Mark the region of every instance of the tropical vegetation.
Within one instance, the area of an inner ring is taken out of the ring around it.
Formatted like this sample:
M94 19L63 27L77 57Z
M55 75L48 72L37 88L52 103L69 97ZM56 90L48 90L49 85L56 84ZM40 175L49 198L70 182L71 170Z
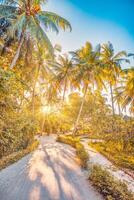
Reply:
M81 47L75 51L68 52L65 54L62 53L62 48L58 45L53 46L47 34L50 31L58 33L61 28L63 31L72 30L71 24L65 19L55 13L45 11L46 0L0 0L0 159L3 159L5 163L11 163L5 160L13 154L13 160L22 156L31 151L30 146L34 145L36 135L44 135L55 134L59 135L68 134L72 136L59 136L58 141L66 143L76 148L77 155L82 160L81 165L86 168L88 156L83 146L76 137L85 135L90 139L102 139L103 143L90 143L90 145L102 153L119 166L134 171L134 162L133 158L134 152L134 68L129 60L133 59L134 54L123 50L116 52L111 42L99 44L95 47L88 41ZM108 191L109 199L127 199L130 195L123 197L125 188L121 183L117 183L120 189L116 191L115 196L111 196L111 190L109 185L105 186ZM93 174L100 174L106 184L110 179L111 187L116 188L112 178L108 174L109 180L104 176L104 172L95 167ZM91 178L96 186L100 184L98 177L92 175ZM19 153L16 157L17 151Z

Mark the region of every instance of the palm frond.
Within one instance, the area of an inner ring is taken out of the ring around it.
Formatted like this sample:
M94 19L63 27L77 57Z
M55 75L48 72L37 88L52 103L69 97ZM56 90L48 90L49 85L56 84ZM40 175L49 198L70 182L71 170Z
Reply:
M50 19L48 20L50 20L57 26L65 31L66 30L70 30L71 32L72 28L69 22L65 19L54 13L45 11L40 11L40 13L41 15L46 17Z
M47 17L43 15L42 16L39 12L37 16L36 14L36 16L41 23L43 24L43 29L44 27L46 31L51 30L57 33L59 32L58 28L57 27L53 21Z
M29 20L28 29L29 34L30 32L31 37L32 37L36 40L37 40L38 43L42 44L43 47L44 45L44 50L48 50L49 54L53 57L54 53L54 50L52 45L49 39L46 34L41 27L37 20L32 16L31 16Z
M16 31L19 38L20 36L23 31L23 29L26 25L26 16L24 12L23 14L18 16L14 23L13 23L11 27L10 25L9 32L10 35L13 39L16 35Z
M5 5L0 5L0 18L11 19L12 19L16 18L16 14L17 8L13 6L6 5L4 4Z
M121 51L117 53L113 58L114 60L118 60L123 57L127 57L127 52L125 51Z

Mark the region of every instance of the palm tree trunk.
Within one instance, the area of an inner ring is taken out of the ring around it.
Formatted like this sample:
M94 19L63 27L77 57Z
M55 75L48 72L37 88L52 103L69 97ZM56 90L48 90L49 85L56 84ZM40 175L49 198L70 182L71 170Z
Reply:
M32 111L34 117L35 114L35 91L38 78L40 70L40 66L41 67L39 64L37 71L34 81L33 89L32 96Z
M113 96L113 90L111 82L110 84L110 91L111 97L112 107L113 117L115 114L114 101Z
M41 127L41 132L42 134L44 130L44 126L46 118L44 116L43 119Z
M67 80L66 78L65 82L63 94L63 102L65 100L65 96L67 87Z
M80 118L83 108L85 100L86 94L87 94L88 84L85 88L84 94L83 97L79 111L76 122L74 127L73 134L74 135L75 135L77 128Z
M28 38L26 42L26 49L25 58L25 62L26 66L30 66L30 63L32 59L31 48L30 38L28 34Z
M121 107L118 101L118 108L119 114L121 117L122 112L121 114Z
M16 53L10 65L10 67L12 70L15 65L19 57L22 45L23 45L24 39L24 34L22 34L20 39L18 48Z

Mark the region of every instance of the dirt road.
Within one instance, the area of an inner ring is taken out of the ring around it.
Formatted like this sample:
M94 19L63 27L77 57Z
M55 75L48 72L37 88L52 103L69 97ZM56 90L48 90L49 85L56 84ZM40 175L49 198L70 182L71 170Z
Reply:
M25 157L16 163L1 171L0 174L0 200L102 200L102 198L94 189L86 179L83 172L81 170L75 159L75 150L69 146L64 144L57 143L54 137L45 137L41 139L41 143L38 150L37 150L32 154Z

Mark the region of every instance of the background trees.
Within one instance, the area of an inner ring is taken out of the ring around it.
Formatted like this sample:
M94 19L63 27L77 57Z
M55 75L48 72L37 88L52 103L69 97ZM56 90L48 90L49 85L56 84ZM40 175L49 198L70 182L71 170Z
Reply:
M91 137L107 138L107 140L117 139L121 145L122 149L129 148L133 142L133 138L131 134L133 121L129 112L127 117L123 117L123 109L130 109L131 113L134 113L134 72L133 68L126 70L122 70L121 63L129 62L128 55L125 51L115 53L113 46L110 42L106 44L98 45L94 48L89 41L81 48L73 52L63 55L62 52L57 53L46 35L46 31L50 30L58 33L59 29L67 30L71 30L71 26L69 22L56 14L42 10L42 5L45 1L25 0L27 1L8 1L4 0L0 2L0 45L1 49L0 62L0 140L1 147L0 152L0 156L2 156L26 147L33 139L35 134L39 131L50 133L64 133L69 132L79 134L87 134ZM47 112L48 107L55 108L53 112ZM117 112L117 104L118 105L120 117ZM107 92L107 97L103 94ZM129 145L125 145L128 141Z
M117 87L117 84L119 80L121 71L121 64L123 61L128 62L130 61L125 57L127 57L127 53L125 51L121 51L115 54L114 48L112 44L109 41L107 44L103 44L102 47L101 55L102 63L103 67L104 65L105 75L105 81L108 83L110 91L113 115L115 115L114 98L113 90Z
M85 46L75 52L71 53L73 54L73 58L76 65L74 72L74 77L73 81L75 86L83 92L83 98L78 114L74 128L74 134L77 128L83 107L85 99L87 93L89 88L91 88L90 89L95 87L102 88L102 87L104 84L102 78L100 63L100 59L99 61L100 55L100 45L97 46L95 50L93 49L92 44L87 42Z
M1 55L0 64L0 103L1 114L0 117L0 157L12 153L12 152L26 148L30 142L34 139L34 136L39 130L42 101L43 94L46 94L46 85L50 80L51 74L46 62L46 61L54 58L54 49L46 34L46 31L51 30L58 33L59 29L67 30L67 29L71 31L71 26L69 22L55 13L42 11L42 4L46 3L46 1L41 1L29 0L23 1L19 0L15 1L14 0L10 1L2 0L0 3L0 25L1 29L0 36Z
M126 106L130 105L129 106L130 113L134 113L134 68L131 68L124 71L125 72L123 77L122 84L121 86L117 88L117 92L116 99L119 100L120 98L120 103L123 110Z
M27 90L27 86L22 82L18 74L14 74L16 73L10 71L6 71L1 68L0 69L0 121L0 157L7 155L13 152L27 147L30 142L32 141L35 134L38 130L39 127L37 121L34 121L31 115L27 100L23 95L24 94L24 90Z

